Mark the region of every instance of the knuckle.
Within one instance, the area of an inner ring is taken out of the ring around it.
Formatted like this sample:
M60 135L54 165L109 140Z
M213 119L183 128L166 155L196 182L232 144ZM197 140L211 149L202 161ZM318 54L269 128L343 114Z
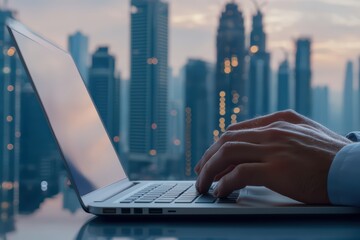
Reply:
M233 135L231 131L226 131L220 138L220 143L224 144L229 141L231 140Z
M271 128L282 128L288 125L289 124L285 121L283 120L280 120L276 121L272 123L267 127Z
M230 150L233 146L233 143L231 142L225 142L227 143L223 144L219 151L220 151L220 155L226 155Z
M234 174L236 177L237 178L242 177L245 171L244 170L245 166L243 165L239 165L233 170L235 170Z
M288 110L279 111L277 114L278 119L288 120L298 116L298 112L297 114L294 110L290 109L286 109Z
M229 131L236 130L238 125L237 123L233 123L235 124L230 124L226 129L226 131Z

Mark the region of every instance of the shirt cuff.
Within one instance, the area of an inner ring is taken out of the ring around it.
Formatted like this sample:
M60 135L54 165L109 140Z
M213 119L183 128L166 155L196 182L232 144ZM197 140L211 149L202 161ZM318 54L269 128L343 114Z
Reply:
M360 142L360 132L358 131L353 131L355 132L350 132L350 133L346 135L346 139L347 138L353 142Z
M360 206L360 143L354 143L346 146L341 149L336 155L333 161L329 171L328 180L328 194L331 204L337 205Z

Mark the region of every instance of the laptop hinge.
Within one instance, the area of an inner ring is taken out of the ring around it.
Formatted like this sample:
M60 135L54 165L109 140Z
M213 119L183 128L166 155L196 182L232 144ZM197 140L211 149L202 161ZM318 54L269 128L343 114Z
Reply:
M91 202L101 202L105 201L118 194L136 185L138 183L132 182L128 181L121 181L101 189L99 189L86 195L82 197L83 202L87 205Z

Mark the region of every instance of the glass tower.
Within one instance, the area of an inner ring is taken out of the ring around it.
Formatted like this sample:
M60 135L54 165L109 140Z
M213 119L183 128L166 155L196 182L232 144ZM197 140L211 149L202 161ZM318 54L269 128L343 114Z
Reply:
M264 115L269 113L270 93L270 54L266 50L266 35L264 31L263 20L263 13L258 9L256 14L253 17L252 29L250 39L250 46L249 50L250 58L249 83L249 117L252 118L257 116Z
M193 169L211 143L211 138L209 132L209 106L207 97L208 95L208 88L207 88L209 76L208 63L201 60L190 59L187 63L185 76L185 172L185 178L194 177L194 173Z
M248 99L246 92L245 75L246 77L245 64L246 51L245 48L245 36L244 21L242 13L239 9L237 4L232 2L227 4L221 15L217 32L217 60L215 72L215 110L215 127L213 132L213 136L216 141L225 130L228 125L245 119L247 115L245 109Z
M295 110L299 113L308 117L311 117L312 108L311 105L312 99L311 80L312 76L311 61L311 40L307 38L301 38L296 41L295 79Z
M131 65L130 88L130 117L129 121L130 125L129 139L130 161L130 172L138 171L145 168L149 165L153 164L155 171L159 171L166 158L167 148L167 136L168 74L168 4L160 0L131 0Z
M81 75L82 75L83 79L87 86L88 86L88 66L89 60L88 41L88 37L79 31L78 31L68 37L68 50L72 57L73 57L74 61L78 68Z
M0 238L7 232L14 230L14 217L18 208L19 167L20 139L21 134L20 129L20 90L22 70L16 51L5 24L7 19L14 17L14 12L0 7Z
M92 56L92 64L89 70L89 85L90 93L93 99L99 113L116 149L119 150L120 132L120 78L116 75L115 68L115 57L109 53L109 47L103 46L97 49Z

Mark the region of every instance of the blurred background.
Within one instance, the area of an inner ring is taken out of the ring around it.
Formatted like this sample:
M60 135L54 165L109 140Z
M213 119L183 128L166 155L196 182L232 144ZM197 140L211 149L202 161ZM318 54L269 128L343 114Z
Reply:
M360 60L360 3L356 0L253 0L181 0L80 0L76 1L62 0L43 1L39 0L2 0L0 4L0 94L0 237L15 229L14 215L33 215L47 198L55 198L62 202L63 208L72 213L77 211L79 204L67 178L62 161L37 99L24 71L5 26L6 18L15 18L70 52L96 105L116 149L131 179L195 179L193 168L204 152L213 142L217 141L228 125L234 123L280 110L293 109L341 134L360 128L359 66Z

